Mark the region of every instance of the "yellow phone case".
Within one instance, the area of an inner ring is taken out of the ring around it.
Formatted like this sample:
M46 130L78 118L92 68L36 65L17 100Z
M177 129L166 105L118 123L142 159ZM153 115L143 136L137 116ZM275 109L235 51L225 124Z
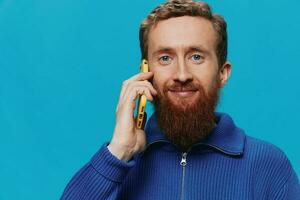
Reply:
M144 129L144 126L146 121L147 115L145 111L146 107L147 99L145 95L140 95L138 103L137 111L136 122L136 127L139 129ZM143 59L140 67L140 70L142 73L149 72L148 60Z

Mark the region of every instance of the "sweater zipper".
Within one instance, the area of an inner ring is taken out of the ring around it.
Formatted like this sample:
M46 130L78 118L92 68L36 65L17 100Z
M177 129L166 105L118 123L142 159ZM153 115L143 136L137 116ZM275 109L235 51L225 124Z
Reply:
M185 173L187 161L187 155L188 153L193 147L201 144L213 147L221 151L221 152L228 153L235 155L241 155L241 153L237 153L225 151L226 150L221 149L214 145L202 143L200 142L201 143L197 143L191 146L187 151L182 153L181 155L181 159L180 164L182 167L182 176L181 189L181 193L180 200L184 200L184 196L185 182ZM162 142L166 142L170 143L170 142L163 140L157 140L147 145L145 149L142 153L143 154L147 148L151 145L155 143ZM178 149L179 149L177 145L175 145Z
M213 147L221 151L221 152L233 154L231 155L241 155L241 153L237 152L238 153L233 152L229 152L219 148L216 146L208 144L202 143L197 143L193 145L187 150L188 151L182 153L181 155L182 155L181 159L180 164L182 167L182 174L181 191L181 195L180 200L184 200L184 196L185 182L185 177L187 161L187 155L190 150L195 146L202 144Z
M183 152L185 153L182 153L182 156L180 164L182 167L182 175L181 190L181 198L179 199L184 200L184 195L185 179L185 173L187 161L186 160L187 156L187 152Z

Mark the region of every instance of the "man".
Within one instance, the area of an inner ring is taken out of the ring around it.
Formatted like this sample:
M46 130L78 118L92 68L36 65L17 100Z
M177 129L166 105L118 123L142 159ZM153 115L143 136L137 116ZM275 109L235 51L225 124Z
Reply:
M297 177L287 157L275 146L248 136L241 129L236 126L230 116L224 113L214 113L218 101L219 91L228 81L231 70L231 65L227 60L227 40L226 23L222 17L211 13L209 6L205 3L194 2L190 0L171 0L159 6L145 19L140 28L140 39L142 58L147 59L149 63L150 72L137 74L124 82L121 92L116 114L116 123L114 133L110 143L104 144L91 160L73 178L66 188L61 199L152 199L156 200L177 199L191 200L196 199L289 199L293 200L300 199L300 189ZM145 131L136 128L134 118L135 101L141 93L145 95L149 101L153 101L155 112L148 121Z

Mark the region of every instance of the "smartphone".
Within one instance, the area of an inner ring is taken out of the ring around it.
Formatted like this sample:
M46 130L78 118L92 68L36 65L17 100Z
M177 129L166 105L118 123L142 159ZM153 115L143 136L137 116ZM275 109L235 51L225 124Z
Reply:
M139 97L137 109L136 122L136 127L139 129L144 129L145 124L147 119L147 114L145 110L146 108L147 99L145 95L140 95ZM148 60L143 59L141 64L140 67L140 72L142 73L149 72Z

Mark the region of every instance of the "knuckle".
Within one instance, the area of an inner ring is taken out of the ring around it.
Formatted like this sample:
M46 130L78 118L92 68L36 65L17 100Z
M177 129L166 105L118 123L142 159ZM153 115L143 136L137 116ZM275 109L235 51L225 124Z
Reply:
M149 82L148 83L150 89L154 89L153 85Z
M148 87L152 87L151 83L149 81L145 81L145 83Z
M145 80L141 82L142 85L148 88L151 87L151 83L148 82L150 81Z
M151 91L150 93L150 88L146 87L145 90L146 88L146 93L147 91L150 95Z
M130 81L126 80L124 81L123 81L122 85L124 86L128 85L128 82Z
M135 82L129 82L127 83L127 87L131 88L129 87L134 87L135 86Z

